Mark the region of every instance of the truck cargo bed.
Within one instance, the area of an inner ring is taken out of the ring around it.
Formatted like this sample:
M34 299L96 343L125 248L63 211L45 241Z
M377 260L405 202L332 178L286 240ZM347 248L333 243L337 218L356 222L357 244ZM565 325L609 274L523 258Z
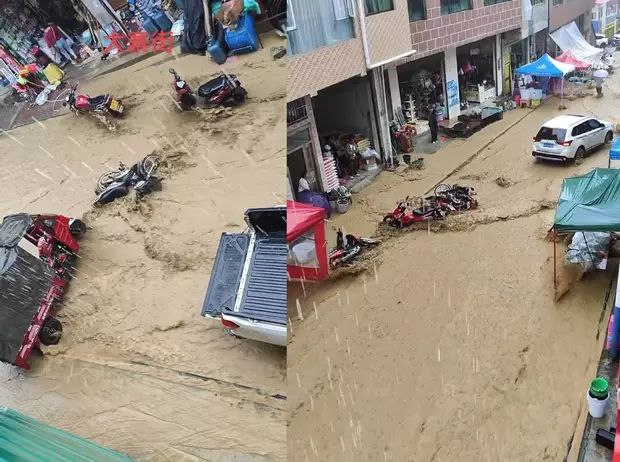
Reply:
M0 361L7 362L14 364L18 353L22 345L24 338L35 316L41 308L42 302L46 297L51 286L54 275L47 265L39 259L31 255L22 249L19 249L17 260L4 272L0 276Z
M223 233L219 245L202 311L203 316L218 318L223 314L259 322L270 323L287 326L287 271L286 267L287 255L286 232L286 208L277 208L251 209L246 212L246 220L250 226L250 232L241 234Z
M287 282L286 271L287 249L285 238L257 238L247 272L247 281L240 306L237 312L226 308L224 312L229 314L259 321L283 324L287 324Z

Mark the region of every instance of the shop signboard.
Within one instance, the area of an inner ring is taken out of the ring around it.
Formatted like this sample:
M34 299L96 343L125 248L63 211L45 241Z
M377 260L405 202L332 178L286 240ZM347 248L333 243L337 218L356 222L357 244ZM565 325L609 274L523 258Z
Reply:
M459 98L458 83L454 80L450 80L447 84L448 107L459 106L460 103Z

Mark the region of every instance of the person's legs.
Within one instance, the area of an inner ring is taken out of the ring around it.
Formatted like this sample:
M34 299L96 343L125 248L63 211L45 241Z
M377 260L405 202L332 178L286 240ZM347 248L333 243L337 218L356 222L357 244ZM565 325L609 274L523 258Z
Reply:
M64 50L64 51L63 55L66 56L68 55L72 58L67 58L71 61L75 61L77 59L77 55L75 53L64 38L62 38L57 41L56 45L60 50Z
M431 142L434 143L437 141L438 135L438 130L436 125L435 124L431 124L430 126L431 136Z

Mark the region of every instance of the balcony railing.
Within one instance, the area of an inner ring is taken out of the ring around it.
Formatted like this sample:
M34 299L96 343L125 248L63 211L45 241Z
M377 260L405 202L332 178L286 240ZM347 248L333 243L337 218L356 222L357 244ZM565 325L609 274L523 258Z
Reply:
M297 123L304 120L308 118L308 113L306 105L304 98L301 98L288 103L287 104L287 125L289 126Z

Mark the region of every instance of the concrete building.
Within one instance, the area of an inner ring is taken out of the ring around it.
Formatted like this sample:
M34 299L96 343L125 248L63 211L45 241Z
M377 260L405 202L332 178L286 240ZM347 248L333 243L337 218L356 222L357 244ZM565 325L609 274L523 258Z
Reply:
M424 106L435 102L443 105L445 117L453 121L461 114L466 102L473 104L483 104L504 93L504 76L510 76L510 71L504 67L504 49L510 46L504 42L505 34L512 34L512 42L520 40L522 21L521 0L504 1L497 0L408 0L412 49L416 50L415 55L388 66L392 111L400 106L410 113L411 105L418 120L427 118ZM430 94L421 87L428 86L426 78L430 75L435 94Z
M594 9L592 11L592 25L594 33L606 35L610 39L619 31L617 26L618 0L596 0Z
M505 65L514 44L546 28L547 21L539 0L528 0L536 3L524 33L522 0L289 0L288 158L290 197L295 196L300 177L303 173L314 190L327 191L333 184L321 153L322 146L340 132L358 133L366 137L383 160L389 160L393 153L389 125L397 117L403 116L417 119L422 132L430 104L438 104L444 108L445 118L454 121L468 105L483 104L510 90L511 67Z
M375 70L384 63L412 53L409 28L407 17L407 0L290 0L288 14L289 74L287 98L288 146L287 151L290 197L295 196L300 177L304 174L313 189L328 192L334 184L326 170L322 153L322 146L342 133L359 134L369 140L371 147L380 152L391 150L388 124L378 122L387 118L379 95L384 94L380 73Z
M575 21L586 39L591 40L592 30L592 11L595 5L595 0L550 0L549 11L549 31L552 32L569 23Z

